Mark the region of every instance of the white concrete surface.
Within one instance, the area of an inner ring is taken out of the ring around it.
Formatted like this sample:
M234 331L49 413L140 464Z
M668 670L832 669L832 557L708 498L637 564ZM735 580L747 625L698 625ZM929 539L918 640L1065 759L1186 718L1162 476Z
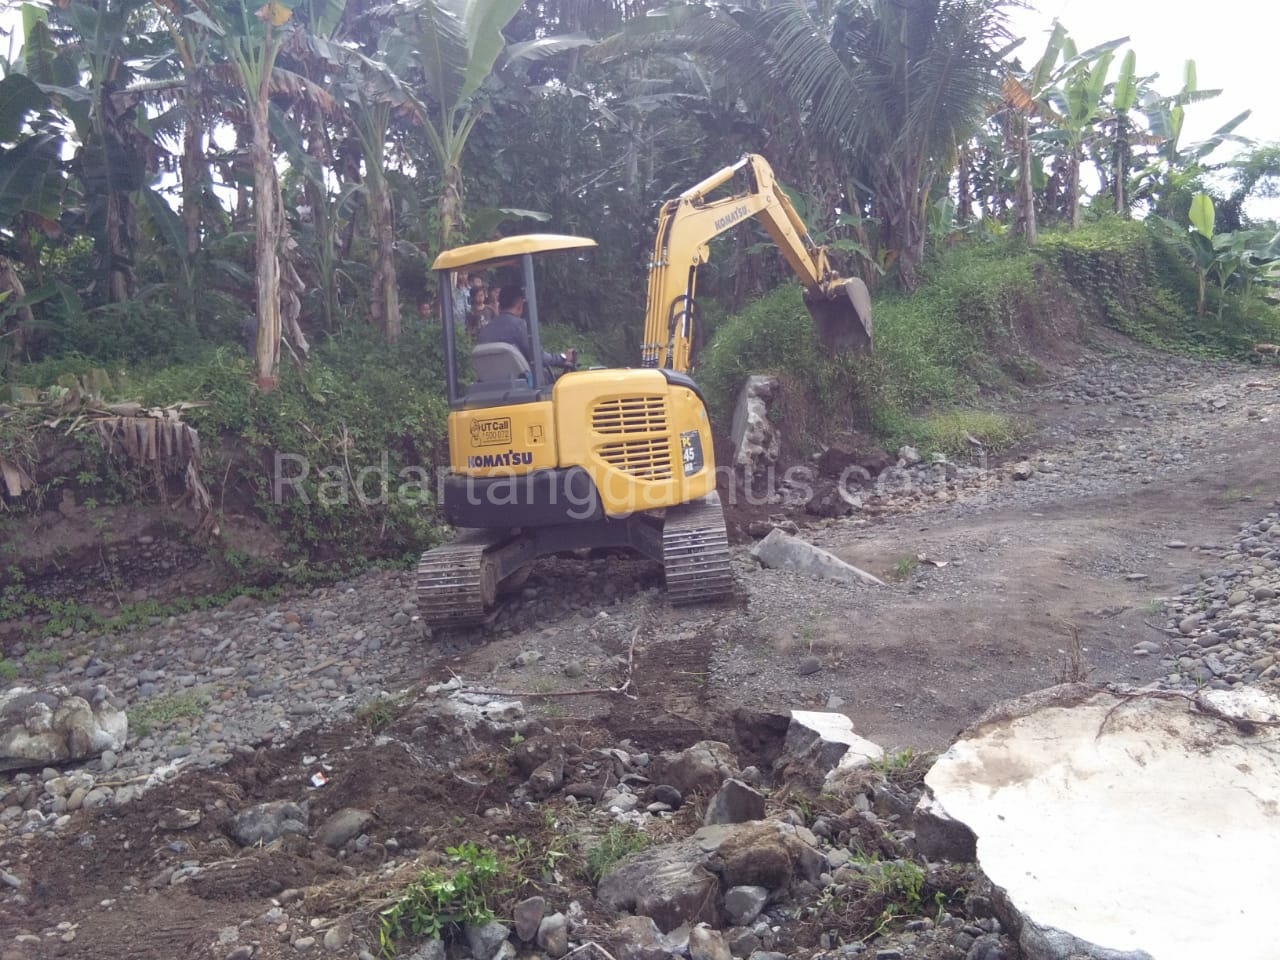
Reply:
M1202 960L1209 957L1268 960L1280 957L1273 923L1280 900L1280 730L1263 725L1248 737L1227 722L1195 713L1188 701L1097 693L1076 706L1047 706L1016 718L988 723L954 744L928 773L926 783L946 812L976 833L978 859L986 874L1033 925L1022 939L1032 958L1061 955L1044 946L1044 932L1060 931L1097 948L1089 956L1148 954L1156 960ZM1280 718L1280 702L1254 691L1242 694L1214 693L1212 706L1255 719Z

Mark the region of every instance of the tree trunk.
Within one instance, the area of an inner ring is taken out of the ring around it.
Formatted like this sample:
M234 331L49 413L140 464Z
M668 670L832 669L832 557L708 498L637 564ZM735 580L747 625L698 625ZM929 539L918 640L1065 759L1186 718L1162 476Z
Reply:
M401 336L401 322L394 252L394 236L391 201L386 180L379 171L375 172L374 164L370 163L366 184L369 205L371 237L375 253L372 304L373 317L382 328L388 343L396 343Z
M281 327L279 287L279 265L280 221L278 187L274 166L267 120L267 87L263 82L256 104L251 104L252 138L251 154L254 177L255 264L256 272L257 341L255 359L256 384L265 392L269 392L277 386Z
M1115 170L1114 197L1115 201L1115 212L1126 218L1129 216L1128 202L1125 190L1128 162L1127 123L1127 116L1122 112L1116 117Z
M11 260L0 254L0 292L9 293L8 300L19 301L26 297L26 291ZM25 346L25 330L35 323L30 307L22 306L16 310L16 325L12 333L12 353L20 354ZM2 321L0 323L0 334L4 333Z
M1067 198L1070 220L1070 226L1073 231L1081 226L1080 201L1080 183L1081 151L1079 145L1074 145L1070 151L1069 160Z
M182 193L182 216L186 237L186 249L189 256L195 255L200 249L203 198L206 194L208 171L204 155L204 126L194 97L187 97L186 114L181 161Z
M1019 130L1019 178L1017 194L1018 221L1021 227L1022 233L1028 245L1034 245L1037 241L1037 230L1034 193L1032 179L1031 149L1027 118L1023 115L1020 119Z
M968 222L972 215L972 198L969 180L969 158L967 145L961 145L958 153L957 166L957 210L956 214L958 223L963 224Z
M130 196L124 192L113 191L106 198L106 265L108 281L108 295L111 302L122 303L132 298L136 288L136 276L132 263L132 254L136 232L136 212Z
M336 253L334 232L327 191L309 178L304 178L304 189L316 238L316 264L321 297L321 319L326 330L331 332L335 329L338 300L336 276ZM323 171L329 169L329 152L323 115L319 106L312 103L310 110L307 151Z
M441 242L441 250L450 248L454 235L461 229L462 205L462 180L460 167L457 162L448 162L444 169L444 184L439 203Z

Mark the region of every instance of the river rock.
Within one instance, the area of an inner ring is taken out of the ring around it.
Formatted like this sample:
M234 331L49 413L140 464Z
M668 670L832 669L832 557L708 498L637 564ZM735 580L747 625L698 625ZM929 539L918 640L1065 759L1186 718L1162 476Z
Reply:
M97 756L107 750L118 751L124 749L128 727L126 715L112 704L110 692L101 686L74 693L65 687L53 687L42 690L27 686L17 686L0 693L0 770L44 766L82 760Z

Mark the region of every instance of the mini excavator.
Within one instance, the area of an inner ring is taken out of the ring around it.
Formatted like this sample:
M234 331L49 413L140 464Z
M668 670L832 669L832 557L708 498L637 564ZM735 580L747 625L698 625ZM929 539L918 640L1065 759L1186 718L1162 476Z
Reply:
M872 346L870 296L862 280L837 278L763 158L750 154L662 205L650 271L641 364L635 368L569 370L556 377L534 358L542 358L533 258L596 246L589 238L548 234L521 235L442 251L431 267L439 275L445 344L450 468L441 486L443 516L461 533L449 543L424 552L417 567L417 604L422 620L433 627L482 625L494 615L499 595L524 583L537 557L585 548L628 548L662 565L669 602L685 604L725 599L734 589L725 521L716 486L713 440L705 401L689 373L696 320L695 281L698 266L708 261L710 239L757 216L803 285L805 302L824 344L834 351L869 351ZM530 357L508 343L478 343L469 356L474 376L464 379L450 289L453 272L518 268L524 291Z

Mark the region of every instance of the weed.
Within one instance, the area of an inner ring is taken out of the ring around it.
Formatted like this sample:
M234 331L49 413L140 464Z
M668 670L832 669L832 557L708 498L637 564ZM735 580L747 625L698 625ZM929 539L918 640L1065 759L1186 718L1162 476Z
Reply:
M626 824L613 824L607 831L589 850L586 855L586 865L588 877L592 884L597 884L609 869L627 856L645 848L649 842L649 837L644 833Z
M41 668L52 669L61 666L65 660L65 654L62 650L50 649L33 649L26 652L23 657L23 662L29 667L35 669Z
M18 664L6 658L0 658L0 680L9 681L15 680L19 676L20 670Z
M1066 650L1058 650L1065 657L1055 681L1057 683L1082 683L1087 681L1092 669L1088 661L1088 648L1083 645L1078 627L1068 622L1067 626L1071 633L1071 640L1068 644Z
M908 769L919 754L914 748L908 747L890 754L886 754L879 759L872 762L872 766L883 776L887 777L895 773L899 773Z
M1225 502L1232 503L1253 501L1264 492L1262 487L1258 486L1254 486L1246 489L1236 488L1228 488L1222 495Z
M904 555L894 565L891 571L891 577L902 582L910 578L915 572L918 567L919 561L914 556Z
M1149 615L1159 615L1163 611L1165 604L1163 599L1159 598L1154 598L1144 607L1144 611Z
M356 719L364 725L373 733L378 733L395 721L403 710L405 705L401 699L390 695L380 695L364 702L358 707L355 713Z
M140 737L146 737L155 730L180 719L193 719L202 716L207 705L207 700L196 692L158 696L131 708L126 712L130 730Z
M495 918L493 902L498 893L494 885L501 872L501 863L494 852L468 842L447 849L448 869L424 871L404 889L393 905L380 912L379 919L379 951L388 959L395 955L397 941L410 937L438 938L452 927L485 923Z

